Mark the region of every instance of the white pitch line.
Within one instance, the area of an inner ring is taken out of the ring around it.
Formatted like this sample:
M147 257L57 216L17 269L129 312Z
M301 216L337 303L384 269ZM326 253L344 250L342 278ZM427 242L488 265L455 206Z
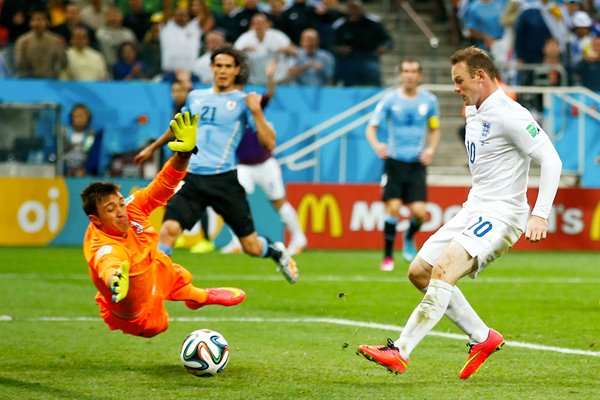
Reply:
M549 277L521 278L483 277L479 277L474 281L478 282L500 284L600 284L600 279L596 278L571 278ZM355 275L351 276L335 275L302 276L301 282L362 282L393 283L397 282L404 283L408 283L408 279L404 275L400 276L395 276L379 277ZM85 274L56 274L20 273L0 273L0 281L5 280L90 280L89 275ZM197 273L197 281L282 281L281 275L252 275L242 274L238 275L232 274L204 275ZM460 283L469 283L474 280L466 279Z
M170 322L234 322L257 323L288 323L292 324L313 323L329 324L374 329L394 332L398 333L403 330L403 326L376 323L342 319L314 317L300 318L272 318L250 317L216 318L204 317L170 317ZM506 344L511 347L524 348L535 350L600 358L600 352L534 344L530 343L515 341L506 341ZM32 322L98 322L103 321L98 317L43 317L15 319L8 315L0 315L0 322L21 321ZM432 331L427 336L432 336L464 341L467 339L464 335Z

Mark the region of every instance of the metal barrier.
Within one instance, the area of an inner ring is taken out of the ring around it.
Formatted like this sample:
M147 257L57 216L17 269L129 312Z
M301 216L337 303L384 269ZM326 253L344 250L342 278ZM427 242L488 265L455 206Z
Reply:
M545 112L545 116L541 124L554 142L561 140L567 132L566 118L562 118L562 124L556 125L555 116L567 117L570 112L566 105L576 107L578 111L577 120L577 167L575 171L564 170L581 176L585 173L587 116L600 123L600 114L597 110L600 105L600 96L584 87L566 87L512 86L508 88L518 94L542 94ZM319 124L276 147L273 154L277 155L296 145L314 137L334 125L340 123L345 125L337 129L295 152L280 158L279 163L294 171L303 170L309 168L319 169L319 150L325 145L336 139L342 140L339 157L340 161L338 183L346 183L346 162L348 155L344 140L349 132L361 126L365 126L373 112L366 113L357 118L356 114L370 107L393 88L389 88L371 97L341 113ZM454 92L453 85L425 84L420 87L435 93ZM557 107L552 100L553 96L562 100ZM594 106L586 105L586 99L594 103ZM320 178L316 173L314 182L319 182Z
M63 154L62 143L60 139L60 116L61 108L59 104L47 102L39 103L0 103L0 176L35 176L52 177L62 175Z

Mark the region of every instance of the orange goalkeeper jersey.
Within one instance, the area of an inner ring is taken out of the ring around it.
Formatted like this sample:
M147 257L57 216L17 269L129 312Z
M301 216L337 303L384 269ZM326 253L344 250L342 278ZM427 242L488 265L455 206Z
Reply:
M144 308L144 303L152 298L156 289L155 268L150 268L156 263L171 265L171 259L158 249L158 234L149 221L149 215L156 208L165 204L173 194L176 188L185 175L185 171L178 171L173 168L169 161L147 187L134 193L126 199L126 205L130 226L125 236L113 236L105 233L96 227L93 223L89 224L85 234L83 246L84 256L89 266L89 271L94 284L98 290L97 299L100 304L110 308L111 313L121 318L128 319L137 318ZM129 291L127 297L118 303L112 303L112 293L108 286L109 280L122 262L128 260L130 263L130 276Z

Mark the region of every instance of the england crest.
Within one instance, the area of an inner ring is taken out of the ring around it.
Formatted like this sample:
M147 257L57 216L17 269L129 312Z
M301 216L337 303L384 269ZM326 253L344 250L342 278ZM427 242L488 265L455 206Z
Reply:
M483 122L483 127L481 135L484 139L485 138L490 135L491 124L488 122Z

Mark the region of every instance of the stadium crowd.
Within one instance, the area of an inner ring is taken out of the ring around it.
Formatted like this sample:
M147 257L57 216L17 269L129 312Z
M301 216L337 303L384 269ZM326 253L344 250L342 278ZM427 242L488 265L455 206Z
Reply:
M598 9L600 2L591 0L458 0L457 13L463 36L477 46L489 52L501 74L502 80L510 84L554 86L581 85L595 91L600 91L600 76L597 72L600 67L600 44L596 38L600 33L600 26L598 22Z
M181 73L191 73L193 82L209 82L207 62L211 52L223 43L230 43L247 54L252 68L249 84L265 84L264 68L273 58L279 61L276 79L278 84L307 85L381 86L381 56L393 49L393 40L379 16L366 12L360 0L345 0L344 5L332 0L185 0L0 0L0 76L90 81L107 80L147 80L172 82ZM598 21L598 0L456 0L452 5L464 44L471 43L488 51L494 59L504 81L510 84L533 85L583 85L597 92L600 88L600 41L594 40L600 33ZM435 3L444 10L452 6L442 2Z
M207 2L198 0L87 0L0 0L0 76L88 81L115 80L147 80L172 82L182 73L190 73L194 83L211 81L206 77L207 55L222 43L230 43L247 54L252 70L249 83L265 84L264 67L273 59L278 59L277 83L305 85L381 85L380 55L392 49L392 40L379 17L365 12L359 0L351 0L346 3L344 12L336 0L313 1L309 0L271 0L268 4L253 0L228 0Z

